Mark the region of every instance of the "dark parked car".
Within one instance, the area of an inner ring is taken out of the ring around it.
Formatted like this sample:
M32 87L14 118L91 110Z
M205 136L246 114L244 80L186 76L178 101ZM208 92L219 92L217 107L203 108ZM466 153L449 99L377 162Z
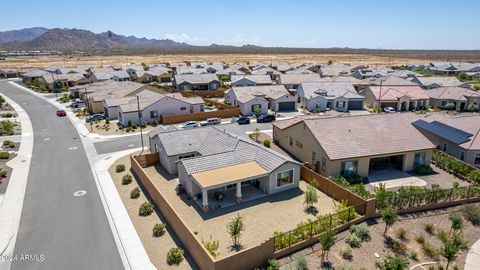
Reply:
M57 110L56 113L56 115L60 117L61 116L66 116L66 111L64 110Z
M250 124L250 118L246 117L236 117L238 118L233 118L231 122L232 123L238 123L240 125L246 124Z
M103 114L94 114L86 118L86 122L88 122L86 123L98 120L102 120L105 119L105 115Z
M268 115L261 115L258 117L257 118L257 123L266 123L275 121L275 119L276 119L274 115L266 114Z

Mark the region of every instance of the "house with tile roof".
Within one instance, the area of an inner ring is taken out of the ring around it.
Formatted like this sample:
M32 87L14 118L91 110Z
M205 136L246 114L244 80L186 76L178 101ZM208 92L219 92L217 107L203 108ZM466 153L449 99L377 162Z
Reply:
M19 73L18 70L14 69L6 68L0 68L0 78L15 78L19 77Z
M238 86L236 87L245 86L250 86L267 85L271 85L274 83L269 75L232 75L231 78L231 86Z
M140 120L149 123L153 120L157 120L157 123L161 123L162 116L171 115L176 115L203 112L205 105L203 99L199 97L185 97L178 93L161 94L148 90L143 90L134 96L130 96L121 98L106 99L103 101L106 115L111 119L118 119L118 123L127 126L129 122L137 125L141 124ZM141 120L139 117L139 111L141 115Z
M429 89L441 87L457 87L470 88L470 84L468 83L464 83L460 81L455 77L411 77L410 81L419 85L425 89Z
M417 85L388 85L381 84L379 85L369 85L363 88L358 93L366 98L365 105L371 108L380 108L391 107L398 111L408 111L424 109L428 108L429 104L429 97L421 87Z
M263 114L267 114L269 109L276 111L288 111L296 109L296 103L295 96L291 95L283 85L264 85L260 86L247 86L239 87L235 86L226 91L225 92L225 100L230 104L234 106L238 106L242 115L246 116L253 115L257 113Z
M429 118L419 119L412 124L437 147L437 149L446 153L475 167L480 168L480 114L476 113L474 114L463 114L454 116L450 116L445 114L440 114L434 119Z
M358 94L357 92L351 83L343 82L317 82L315 83L302 83L297 89L297 96L300 100L300 102L304 108L312 112L323 112L329 110L334 110L344 112L351 110L362 110L364 107L364 103L365 97Z
M43 75L40 79L46 84L46 85L49 90L53 90L54 89L54 85L55 83L59 83L62 87L73 87L75 86L88 84L90 82L83 74L79 73L74 73L58 74L51 73Z
M221 86L220 82L218 78L215 74L189 74L185 75L174 75L173 85L177 90L186 91L192 90L195 91L207 91L216 90Z
M436 108L447 109L451 109L460 111L464 111L468 110L472 108L477 108L473 110L478 110L480 103L480 93L466 88L458 87L437 87L439 88L426 89L425 91L430 98L430 106Z
M288 89L297 89L297 88L301 83L314 82L320 82L321 80L320 75L316 73L312 73L314 74L281 74L278 79L277 83L283 85Z
M278 121L273 124L273 140L302 162L308 162L314 170L325 176L356 175L367 177L372 173L388 169L407 171L411 171L420 165L429 165L433 150L435 146L412 125L410 120L402 114L381 114L377 115L347 116L343 115L328 117L301 117L295 121L291 119Z
M179 182L184 188L189 196L202 207L204 211L210 211L222 206L222 202L228 200L238 203L251 199L292 189L298 187L300 178L300 163L256 143L237 130L238 126L229 125L233 127L204 127L185 130L167 129L159 127L149 132L150 148L151 153L158 153L160 163L170 175L178 175Z

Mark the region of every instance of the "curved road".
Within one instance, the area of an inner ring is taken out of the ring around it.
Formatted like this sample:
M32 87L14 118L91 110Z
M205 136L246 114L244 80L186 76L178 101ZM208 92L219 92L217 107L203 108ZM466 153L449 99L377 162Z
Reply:
M66 117L59 118L55 114L56 109L46 101L11 85L6 81L0 81L0 91L23 107L28 114L32 122L34 133L34 144L28 181L14 255L44 255L45 261L14 261L11 269L123 269L123 265L104 210L86 154L76 129ZM84 196L73 196L76 191L87 191Z

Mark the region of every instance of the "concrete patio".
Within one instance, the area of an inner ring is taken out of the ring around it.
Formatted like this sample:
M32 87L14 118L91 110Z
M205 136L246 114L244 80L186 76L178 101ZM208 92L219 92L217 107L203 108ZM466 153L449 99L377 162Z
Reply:
M399 188L405 186L416 186L420 187L428 185L426 181L416 176L414 176L406 172L392 168L385 168L387 169L371 170L368 177L368 183L366 186L367 189L372 190L376 187L380 187L380 184L385 184L385 188L390 189Z

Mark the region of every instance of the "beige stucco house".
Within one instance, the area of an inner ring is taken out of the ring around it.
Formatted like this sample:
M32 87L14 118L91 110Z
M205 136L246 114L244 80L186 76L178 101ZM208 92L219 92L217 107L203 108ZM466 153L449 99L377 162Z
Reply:
M433 150L435 146L414 127L411 122L400 114L382 115L343 116L337 117L299 117L282 121L278 121L273 124L273 140L287 151L303 162L307 162L316 171L325 176L333 176L357 174L367 178L371 172L386 169L395 169L405 171L414 170L417 165L429 165Z

